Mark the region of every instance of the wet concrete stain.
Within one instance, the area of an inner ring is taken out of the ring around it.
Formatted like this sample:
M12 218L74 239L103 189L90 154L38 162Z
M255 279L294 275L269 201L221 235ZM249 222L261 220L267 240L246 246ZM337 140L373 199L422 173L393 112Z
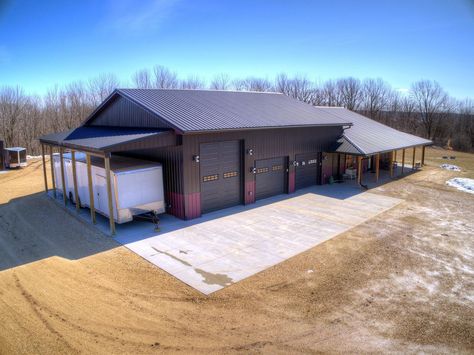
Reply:
M194 270L202 276L204 277L204 278L203 282L210 285L218 285L223 287L231 285L233 282L232 278L231 278L224 274L214 274L201 269L195 268Z
M196 273L200 274L204 278L203 282L209 285L218 285L222 287L225 287L233 284L233 280L225 274L216 274L208 272L202 269L197 268L193 268ZM192 265L186 261L179 258L167 252L162 251L152 246L150 247L158 253L163 254L187 266L192 267ZM182 253L187 254L187 251L180 250L179 252Z
M155 250L157 252L165 255L170 257L175 260L187 266L192 267L192 265L184 260L181 259L171 254L164 251L162 251L152 246L150 247Z

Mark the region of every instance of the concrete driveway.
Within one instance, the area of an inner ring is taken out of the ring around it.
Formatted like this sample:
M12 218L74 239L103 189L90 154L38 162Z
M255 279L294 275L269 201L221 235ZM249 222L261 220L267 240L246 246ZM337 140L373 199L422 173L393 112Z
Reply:
M260 201L251 206L240 206L208 214L198 219L190 221L182 221L166 215L162 221L162 228L159 233L147 237L143 230L130 224L118 230L116 240L147 260L192 287L205 294L209 294L255 274L319 244L397 205L402 200L367 192L361 193L359 188L332 185L328 186L310 188L293 195L284 195Z

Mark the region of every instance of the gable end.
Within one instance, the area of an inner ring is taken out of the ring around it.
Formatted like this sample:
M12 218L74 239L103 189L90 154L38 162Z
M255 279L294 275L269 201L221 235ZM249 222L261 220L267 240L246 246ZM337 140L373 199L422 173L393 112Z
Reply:
M103 126L126 127L155 128L172 128L171 126L157 116L144 109L129 99L120 95L114 95L98 110L89 118L85 124L91 126Z

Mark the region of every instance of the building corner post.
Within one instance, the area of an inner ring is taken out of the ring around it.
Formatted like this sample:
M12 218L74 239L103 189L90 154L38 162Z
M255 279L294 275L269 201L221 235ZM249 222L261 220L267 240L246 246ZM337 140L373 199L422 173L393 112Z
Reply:
M380 173L380 153L377 153L376 158L376 182L378 182Z
M75 198L76 210L78 213L80 210L80 201L78 191L77 177L76 164L76 160L75 151L73 150L71 151L72 163L73 182L74 186L74 194Z
M90 154L86 154L87 172L88 179L89 197L90 202L89 203L91 218L92 223L96 225L96 220L95 209L94 200L93 185L92 181L91 164L91 159Z
M50 146L50 157L51 173L52 185L53 193L55 200L57 197L56 187L55 176L54 168L53 151L53 146Z
M43 144L41 144L42 162L43 168L44 182L46 195L48 193L48 189L47 174L46 164L45 153L45 149Z
M108 200L109 214L110 232L112 236L115 235L115 229L114 212L112 194L111 178L110 165L110 153L109 153L104 157L106 173L107 194Z
M404 172L405 158L405 149L403 149L402 152L402 165L401 174L405 173Z
M390 177L393 178L394 166L394 159L395 151L392 151L390 155Z
M424 166L425 164L425 150L426 146L424 145L422 146L422 150L421 165Z
M362 174L362 158L361 156L357 156L357 181L359 185L361 184Z
M63 197L64 205L68 204L67 203L66 187L65 183L64 164L64 150L61 146L59 150L60 152L60 159L61 177L62 185Z

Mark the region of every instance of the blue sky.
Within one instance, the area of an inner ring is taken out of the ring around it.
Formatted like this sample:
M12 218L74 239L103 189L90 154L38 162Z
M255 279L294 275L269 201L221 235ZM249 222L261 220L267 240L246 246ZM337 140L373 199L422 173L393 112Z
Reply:
M236 1L224 0L216 1L182 0L28 1L0 0L0 85L21 85L30 93L42 94L55 84L63 85L75 80L85 80L103 73L114 73L126 83L134 71L158 64L169 67L184 78L193 73L207 80L224 71L233 77L258 76L273 78L276 73L303 74L315 81L346 76L364 77L381 77L399 89L408 88L411 82L421 79L437 80L451 95L459 98L474 97L474 0L351 1L245 0Z

